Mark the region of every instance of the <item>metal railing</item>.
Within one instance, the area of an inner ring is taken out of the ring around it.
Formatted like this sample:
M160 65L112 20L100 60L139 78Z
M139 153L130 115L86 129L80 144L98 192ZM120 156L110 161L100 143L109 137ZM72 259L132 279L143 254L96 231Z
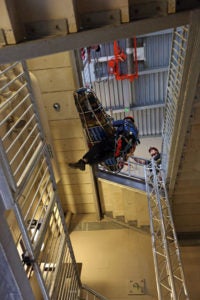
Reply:
M17 62L8 66L0 66L0 144L0 148L1 168L10 189L9 194L9 199L10 203L6 205L5 209L10 207L11 211L7 213L7 221L9 225L20 257L26 273L29 279L36 278L40 287L43 299L77 299L81 285L77 267L59 198L56 192L56 186L48 150L45 141L34 100L32 96L29 78L24 63ZM15 219L11 216L15 214Z
M121 162L123 165L123 167L118 173L107 170L104 166L100 165L98 165L98 169L101 171L107 172L109 174L117 174L121 176L122 177L135 179L143 181L145 181L144 166L144 164L138 163L135 159L141 160L143 161L147 161L147 159L140 157L134 156L130 156L125 162Z
M78 300L107 300L109 299L105 297L99 293L88 287L87 285L83 284L82 287L82 293L83 295L78 297Z
M41 133L40 127L37 121L37 117L35 113L33 104L26 79L26 75L21 64L19 62L7 67L1 66L0 77L0 93L1 97L0 108L0 128L1 150L3 158L3 164L7 166L7 171L10 185L15 192L23 182L27 174L28 170L42 148L43 140Z
M156 279L158 298L160 300L171 299L175 300L180 299L189 299L186 287L182 264L180 254L178 242L174 225L164 179L164 173L161 167L156 165L153 159L150 165L145 166L145 172L146 186L150 219L150 228L152 240L152 246Z
M173 33L171 53L170 64L168 76L168 81L166 101L165 108L165 115L163 129L162 159L162 163L166 170L166 174L168 173L168 169L171 167L171 163L169 159L173 150L173 139L176 138L176 134L179 120L180 110L183 99L181 99L180 95L182 87L182 80L183 76L185 59L187 48L188 35L190 26L186 25L181 27L176 28Z

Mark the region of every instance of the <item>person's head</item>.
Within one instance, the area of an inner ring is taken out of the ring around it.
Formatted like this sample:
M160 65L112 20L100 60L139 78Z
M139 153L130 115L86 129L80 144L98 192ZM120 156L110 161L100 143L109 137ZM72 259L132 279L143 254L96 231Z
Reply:
M154 157L159 154L159 150L155 147L151 147L149 148L149 152L152 158L153 157Z
M128 116L123 119L125 120L129 120L133 122L134 124L134 118L132 116Z

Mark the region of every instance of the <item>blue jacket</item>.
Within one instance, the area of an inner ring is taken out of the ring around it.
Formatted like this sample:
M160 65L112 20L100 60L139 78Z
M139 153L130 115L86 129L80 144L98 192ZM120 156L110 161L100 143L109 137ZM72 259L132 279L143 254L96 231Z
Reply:
M129 136L134 136L135 140L139 142L138 135L138 130L137 128L131 120L127 119L123 120L119 120L113 121L112 125L115 127L116 127L116 137L120 136L119 135Z

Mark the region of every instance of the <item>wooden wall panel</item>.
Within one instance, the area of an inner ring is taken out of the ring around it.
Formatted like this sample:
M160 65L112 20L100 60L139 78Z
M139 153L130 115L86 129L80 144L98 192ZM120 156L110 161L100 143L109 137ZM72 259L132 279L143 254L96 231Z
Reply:
M72 104L74 100L72 91L64 91L58 92L59 91L55 92L47 93L43 94L44 104L48 117L49 120L57 120L68 119L77 118L78 114L75 105L72 105ZM54 108L54 104L57 103L60 105L60 110L58 111L57 112Z
M51 132L55 139L77 138L79 138L83 136L82 127L80 122L79 119L75 119L71 120L64 120L50 121L50 126Z
M25 35L23 23L21 19L19 17L17 10L17 4L15 1L9 0L1 0L0 3L0 11L1 15L0 20L0 28L3 29L3 33L5 37L5 42L8 44L14 44L20 41L23 41ZM2 40L1 39L2 44L4 44Z
M60 141L60 142L56 140L55 143L55 148L57 152L62 151L73 151L77 149L85 151L85 141L83 137L80 137L80 138L73 139L75 138L70 138Z
M96 197L91 169L88 165L85 172L69 168L67 163L79 160L87 150L85 138L80 120L74 104L73 93L76 88L78 88L70 61L71 54L67 52L65 53L55 54L50 56L42 57L28 61L28 66L31 71L37 77L42 94L42 99L45 108L45 112L47 117L55 151L60 172L61 180L58 184L58 192L61 199L62 205L65 212L69 210L73 213L96 213ZM59 103L60 107L60 111L56 111L53 107L53 103Z
M62 183L65 184L75 184L81 182L83 184L87 184L91 182L91 178L90 173L86 171L81 173L77 171L78 172L70 174L66 169L66 174L62 173Z
M77 31L77 27L74 8L74 4L73 6L74 1L72 0L64 0L60 1L52 0L42 0L44 1L36 0L32 1L32 0L19 0L17 1L21 20L24 22L34 22L38 21L45 20L66 19L66 26L68 23L69 32L75 32Z
M59 152L57 153L58 157L58 162L61 164L67 164L68 162L72 162L80 159L83 155L85 151L75 150L73 151L69 151ZM72 169L70 167L71 172L75 173L76 175L76 172L83 172L83 171ZM86 166L86 169L90 167L88 166Z
M124 1L118 0L112 0L106 1L108 0L103 0L99 1L99 0L94 1L90 0L76 0L77 6L77 10L80 15L92 12L99 12L103 11L114 10L119 9L121 13L121 22L129 22L129 1L127 0L122 0Z
M93 192L93 187L91 183L81 183L77 182L76 184L67 184L63 185L63 189L66 195L71 194L75 195L86 194L92 194Z
M42 92L48 92L63 91L70 90L72 91L76 89L75 83L73 77L73 71L71 67L66 67L62 68L58 68L34 70L33 72L34 74L37 78L39 82L40 86Z
M84 203L78 204L80 203L73 202L73 204L69 204L65 205L64 203L63 207L64 211L70 211L74 214L89 214L96 213L96 211L93 204L91 203Z
M93 194L85 193L80 194L82 195L78 194L72 194L67 195L68 201L67 200L67 205L70 205L74 203L76 204L87 203L87 204L92 203L93 199ZM62 195L63 196L64 195L61 190L60 196L61 198L62 201L63 199ZM66 202L65 200L65 204L66 206Z
M71 67L71 63L70 52L61 52L63 53L59 53L48 56L44 56L35 58L27 61L28 66L32 71L35 70L40 70L45 69L56 68Z

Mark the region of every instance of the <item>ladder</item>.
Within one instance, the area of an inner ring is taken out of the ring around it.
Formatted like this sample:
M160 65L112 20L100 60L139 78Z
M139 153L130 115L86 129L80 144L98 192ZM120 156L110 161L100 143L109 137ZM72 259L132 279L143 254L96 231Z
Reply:
M189 299L186 287L179 247L174 225L166 188L162 168L156 164L156 163L153 159L149 165L145 165L145 177L149 211L150 221L150 229L152 241L153 258L154 262L158 297L158 299L171 299L175 300L180 299Z

